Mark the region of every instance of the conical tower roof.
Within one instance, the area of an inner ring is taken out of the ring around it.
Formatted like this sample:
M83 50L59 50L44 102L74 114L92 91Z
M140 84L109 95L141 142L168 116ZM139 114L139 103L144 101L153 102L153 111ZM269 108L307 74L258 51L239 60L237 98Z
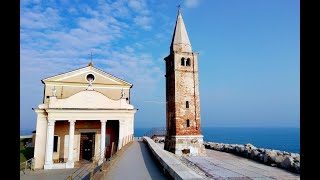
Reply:
M192 52L191 44L189 39L188 36L186 28L179 8L176 22L174 31L170 48L171 51L188 52Z

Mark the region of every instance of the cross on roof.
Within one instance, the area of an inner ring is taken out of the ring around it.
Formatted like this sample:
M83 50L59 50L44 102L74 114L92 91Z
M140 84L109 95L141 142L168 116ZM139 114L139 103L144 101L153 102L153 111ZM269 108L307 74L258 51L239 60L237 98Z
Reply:
M92 56L92 52L91 50L90 57L91 55L91 60L89 64L87 65L89 66L93 66Z
M91 63L92 61L92 50L91 52Z

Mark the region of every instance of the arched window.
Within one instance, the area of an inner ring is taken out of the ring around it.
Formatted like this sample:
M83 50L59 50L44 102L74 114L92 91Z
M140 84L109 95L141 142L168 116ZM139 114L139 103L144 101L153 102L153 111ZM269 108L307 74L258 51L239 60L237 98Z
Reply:
M186 108L189 108L189 101L186 101Z
M185 66L185 58L183 56L181 59L181 66Z
M190 127L190 120L188 119L187 118L186 123L187 127Z
M186 62L186 66L190 66L191 65L191 61L190 58L187 58Z

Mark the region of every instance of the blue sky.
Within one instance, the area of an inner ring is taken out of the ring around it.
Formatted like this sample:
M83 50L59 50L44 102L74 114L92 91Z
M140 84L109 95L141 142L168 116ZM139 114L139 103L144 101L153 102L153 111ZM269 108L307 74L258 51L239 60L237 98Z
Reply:
M300 127L300 2L296 0L202 0L121 0L115 1L109 0L87 1L73 0L47 1L35 0L21 0L20 6L20 129L36 129L36 115L32 109L42 103L43 87L41 80L47 77L86 66L90 60L90 52L93 52L93 61L96 67L130 82L134 84L131 93L132 103L138 110L135 117L135 127L158 127L165 126L165 75L163 58L168 55L175 22L177 15L177 5L181 3L181 11L194 52L200 53L199 58L200 100L201 122L203 127Z

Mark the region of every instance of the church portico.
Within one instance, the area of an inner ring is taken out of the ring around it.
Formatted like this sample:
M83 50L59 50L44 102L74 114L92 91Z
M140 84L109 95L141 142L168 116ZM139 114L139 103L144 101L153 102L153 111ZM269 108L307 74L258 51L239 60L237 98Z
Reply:
M95 159L100 165L106 157L110 157L113 143L115 149L120 149L125 145L133 140L134 115L137 110L129 103L128 98L122 90L119 99L111 98L99 91L94 90L97 88L91 82L88 89L80 91L66 98L59 98L54 88L52 91L52 95L47 97L44 104L41 104L33 110L37 113L37 119L36 138L34 156L35 160L34 169L53 169L74 168L76 162Z
M133 132L128 132L126 126L132 126L133 121L129 120L115 120L113 119L109 120L105 119L101 120L64 120L57 118L57 120L48 120L47 127L47 136L46 141L42 141L45 149L45 160L44 169L74 168L74 163L83 160L89 160L95 156L100 156L99 164L101 164L104 157L110 157L112 148L112 142L116 145L119 150L125 145L133 140ZM89 140L93 141L89 147L84 141ZM85 151L90 151L91 155L88 156L88 152ZM87 136L91 134L94 136L89 137Z

